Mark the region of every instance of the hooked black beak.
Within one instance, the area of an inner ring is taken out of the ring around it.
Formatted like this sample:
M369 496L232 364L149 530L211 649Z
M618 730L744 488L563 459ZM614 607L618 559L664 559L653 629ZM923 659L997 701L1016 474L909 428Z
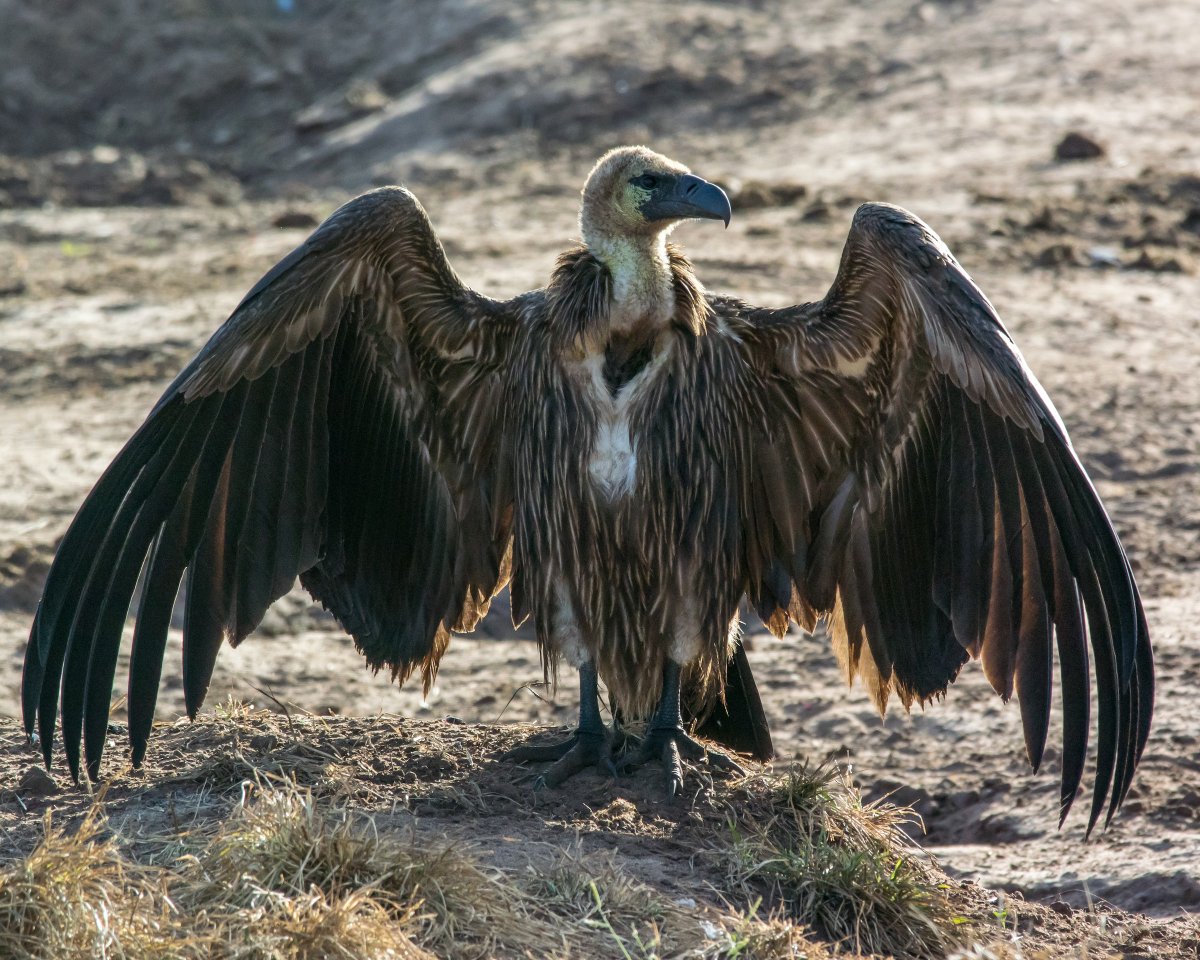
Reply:
M721 188L694 175L688 174L678 177L673 185L667 188L660 194L656 192L642 206L642 214L650 221L668 219L686 219L697 218L722 220L727 228L731 218L731 208L729 198Z

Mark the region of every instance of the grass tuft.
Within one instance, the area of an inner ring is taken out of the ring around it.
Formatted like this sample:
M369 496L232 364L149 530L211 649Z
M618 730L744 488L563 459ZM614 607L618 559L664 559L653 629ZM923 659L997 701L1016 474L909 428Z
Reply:
M726 928L724 940L711 955L718 960L815 960L836 956L831 950L806 938L802 927L780 916L760 920L752 909L746 916L739 917Z
M820 936L861 952L918 958L943 957L966 942L965 920L955 910L943 885L901 828L915 816L910 810L885 803L865 804L845 773L832 764L796 766L784 778L748 778L743 788L749 802L737 804L729 818L729 833L713 851L725 867L731 889L750 898L763 895L795 921L811 928Z
M29 856L0 872L0 956L38 960L158 960L168 958L218 960L427 960L431 957L479 957L493 955L496 944L562 944L560 932L527 916L524 895L501 876L485 873L461 847L379 835L373 822L342 809L320 810L312 794L296 785L245 784L242 800L215 832L139 838L139 847L152 850L150 863L135 863L108 830L97 804L72 833L47 825L45 838Z
M196 905L218 903L253 917L263 914L282 916L315 897L305 918L337 920L330 911L334 906L355 922L382 912L394 928L404 930L414 943L445 955L484 955L498 939L514 935L521 919L506 886L479 868L467 854L447 843L430 845L379 834L372 820L352 817L345 809L320 810L310 791L261 784L248 788L241 804L213 838L186 863L183 899Z
M0 956L33 960L86 960L97 957L148 960L178 956L180 944L174 905L150 872L126 860L113 840L104 835L104 823L94 807L73 832L54 826L47 814L42 841L27 858L0 870Z
M553 912L587 921L595 917L598 909L602 910L609 920L630 926L640 924L648 926L662 922L669 910L662 898L644 884L632 879L620 869L611 855L599 854L585 855L579 845L564 849L555 849L548 862L531 867L526 889L530 895Z
M679 947L681 935L690 941L695 939L699 930L693 918L681 917L679 910L644 884L631 879L619 866L611 854L594 853L585 855L578 843L565 849L554 849L547 861L531 865L523 888L549 922L559 927L579 954L588 955L605 947L623 958L660 956L665 942Z

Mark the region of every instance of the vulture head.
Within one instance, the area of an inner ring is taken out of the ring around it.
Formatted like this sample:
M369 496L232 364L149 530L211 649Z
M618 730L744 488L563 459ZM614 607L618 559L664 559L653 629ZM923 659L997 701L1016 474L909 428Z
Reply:
M585 243L592 247L594 239L623 237L658 238L684 219L718 219L728 225L731 215L730 200L721 188L690 173L687 167L642 146L627 146L608 151L594 166L583 188L580 227Z

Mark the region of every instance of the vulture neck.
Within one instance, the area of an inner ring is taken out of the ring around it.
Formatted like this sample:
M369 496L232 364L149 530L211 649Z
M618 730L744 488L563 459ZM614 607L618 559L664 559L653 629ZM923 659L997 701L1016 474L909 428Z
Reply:
M675 310L675 283L671 260L667 248L665 231L654 235L606 234L590 234L585 230L584 241L590 253L607 268L611 278L611 296L607 328L614 334L665 329L671 324Z

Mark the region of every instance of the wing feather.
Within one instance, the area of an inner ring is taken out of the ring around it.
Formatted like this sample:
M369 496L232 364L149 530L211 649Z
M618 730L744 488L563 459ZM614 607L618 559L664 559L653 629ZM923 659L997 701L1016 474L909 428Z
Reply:
M348 203L259 281L167 391L91 492L62 541L33 624L22 683L25 729L37 729L49 764L60 694L64 750L72 773L79 776L81 739L88 776L97 777L107 734L111 695L124 623L141 576L129 680L130 733L134 762L142 762L152 721L173 605L184 582L183 683L187 712L193 716L205 699L222 640L238 643L257 626L269 605L301 579L351 631L370 664L404 677L419 665L428 681L468 600L476 619L507 573L508 507L494 493L512 487L495 474L503 448L496 411L515 311L466 289L450 269L424 212L408 192L388 187ZM449 377L443 355L453 354L458 377Z
M182 676L186 711L189 718L194 718L206 694L224 633L223 613L228 607L224 589L226 559L223 549L229 511L229 493L232 458L226 456L210 505L200 543L187 571L186 592L182 645Z
M768 424L757 447L758 496L747 507L748 549L772 552L746 558L747 588L770 623L783 615L780 584L760 582L764 573L795 557L787 545L804 539L808 549L803 574L788 566L800 604L832 616L836 648L850 674L861 673L882 708L892 690L907 704L942 694L969 656L980 659L987 679L1002 698L1019 697L1027 755L1036 769L1042 758L1050 724L1055 645L1063 700L1062 816L1066 816L1081 781L1088 750L1092 665L1097 696L1096 771L1088 829L1120 807L1148 735L1153 703L1153 659L1142 606L1127 558L1094 489L1070 445L1063 423L990 304L936 235L915 216L885 204L866 204L855 217L836 281L823 302L778 310L759 310L728 300L713 303L753 368L760 371ZM804 512L783 509L780 489L804 490ZM779 457L774 446L788 436L803 456ZM780 478L780 464L808 475Z

